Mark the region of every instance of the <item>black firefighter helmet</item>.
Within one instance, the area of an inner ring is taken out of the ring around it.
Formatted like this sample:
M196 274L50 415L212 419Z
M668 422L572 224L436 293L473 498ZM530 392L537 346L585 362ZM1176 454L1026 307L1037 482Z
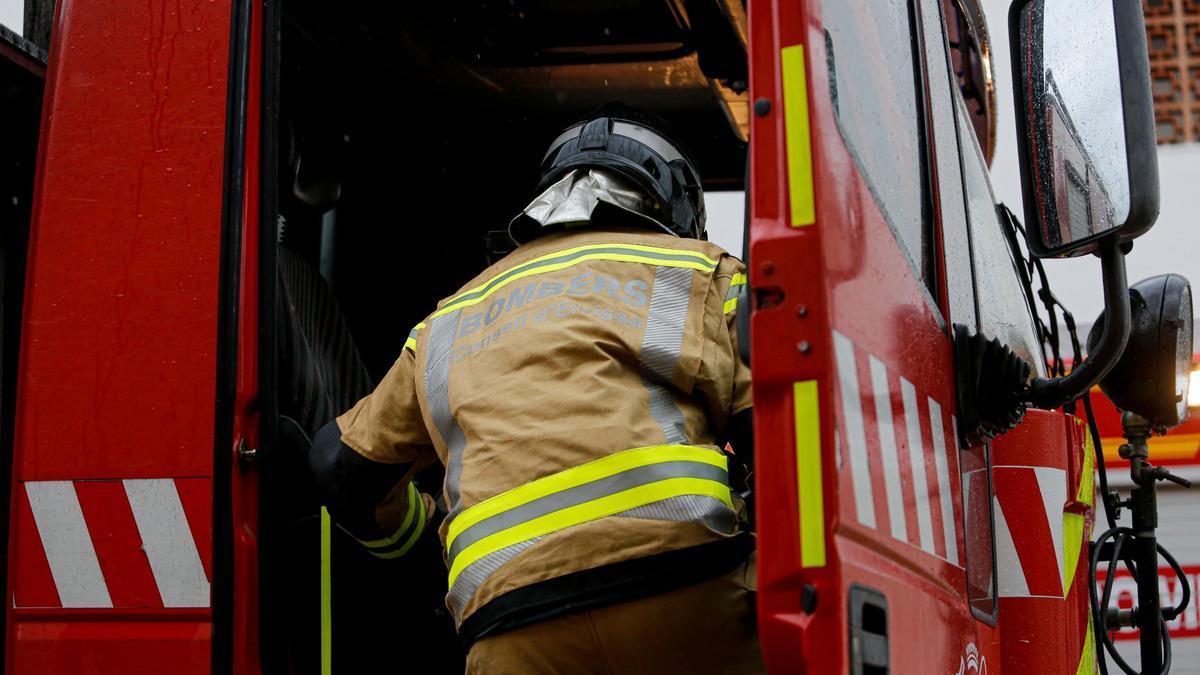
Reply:
M699 176L693 164L665 130L665 124L650 115L619 105L609 105L592 118L569 127L551 143L542 163L538 195L574 169L599 167L613 171L635 183L655 202L650 217L670 232L681 237L706 239L704 199Z

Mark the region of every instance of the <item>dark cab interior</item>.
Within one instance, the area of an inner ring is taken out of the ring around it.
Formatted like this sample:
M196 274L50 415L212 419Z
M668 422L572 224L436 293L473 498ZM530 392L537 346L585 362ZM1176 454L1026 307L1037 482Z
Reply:
M434 521L414 550L399 560L375 560L334 526L328 553L322 553L319 503L306 464L307 438L372 388L397 358L410 329L452 293L510 247L502 234L510 219L533 198L544 148L563 128L614 100L664 117L693 157L708 189L740 189L744 178L748 121L745 0L618 0L601 3L560 0L401 2L286 0L267 4L268 56L264 63L264 222L276 224L263 240L264 374L275 391L266 403L262 482L262 648L267 672L320 672L322 557L326 557L331 608L326 614L334 672L360 672L369 664L391 663L410 672L462 672L463 654L442 601L447 577ZM417 477L422 491L440 494L441 472L435 467Z

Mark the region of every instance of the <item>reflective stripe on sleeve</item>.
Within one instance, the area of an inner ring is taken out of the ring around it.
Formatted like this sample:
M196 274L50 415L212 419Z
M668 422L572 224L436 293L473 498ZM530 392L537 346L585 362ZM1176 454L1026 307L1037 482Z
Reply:
M421 329L425 328L426 324L422 322L416 325L410 332L404 344L404 348L408 349L415 352L416 348L416 339L418 334Z
M386 559L398 558L406 554L420 537L426 522L426 512L424 502L414 484L410 482L406 487L407 500L405 518L394 534L388 537L369 541L357 540L375 557Z
M741 273L737 273L732 276L723 309L724 313L727 314L736 310L738 298L747 283L747 278L745 274Z
M447 532L447 548L450 553L449 583L452 587L462 571L474 562L508 547L573 526L684 495L692 495L712 498L720 508L733 511L727 475L727 459L719 452L706 448L678 445L664 445L628 450L530 482L464 510L451 524Z

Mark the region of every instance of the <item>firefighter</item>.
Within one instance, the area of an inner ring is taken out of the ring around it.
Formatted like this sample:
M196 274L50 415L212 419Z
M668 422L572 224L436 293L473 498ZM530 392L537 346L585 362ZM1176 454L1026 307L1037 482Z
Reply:
M404 556L440 504L449 512L438 528L450 574L446 604L468 651L467 670L472 673L757 672L762 668L753 613L754 543L745 523L741 487L751 452L750 370L739 360L734 318L746 279L742 263L706 240L704 204L698 173L659 123L628 109L608 110L559 134L544 157L538 195L509 226L517 249L471 281L412 330L397 361L374 392L319 431L310 458L326 505L337 524L381 559ZM412 477L437 460L445 466L444 488L437 501L417 489Z

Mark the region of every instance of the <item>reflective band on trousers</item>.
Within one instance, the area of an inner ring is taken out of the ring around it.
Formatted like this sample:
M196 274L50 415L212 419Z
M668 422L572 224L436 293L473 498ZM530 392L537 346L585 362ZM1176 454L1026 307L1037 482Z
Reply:
M576 525L614 515L665 500L689 495L712 498L733 512L727 473L727 459L713 449L679 445L664 445L627 450L531 482L491 498L463 511L450 525L447 532L447 547L450 559L449 585L453 586L465 567L495 552Z

